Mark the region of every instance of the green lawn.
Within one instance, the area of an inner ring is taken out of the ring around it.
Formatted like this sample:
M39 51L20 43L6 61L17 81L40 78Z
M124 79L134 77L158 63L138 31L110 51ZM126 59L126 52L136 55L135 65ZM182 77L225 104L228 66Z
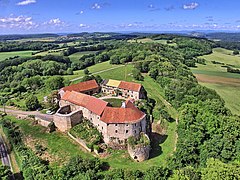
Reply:
M214 81L211 83L207 82L201 82L202 85L215 90L224 100L226 104L226 108L227 106L232 112L232 113L240 115L240 110L239 112L240 106L240 85L232 84L230 83L232 78L233 79L240 79L240 74L234 73L228 73L226 69L227 68L220 67L223 65L219 64L214 64L210 61L215 61L220 62L226 64L230 64L235 66L235 68L240 68L240 56L233 56L232 53L233 51L221 48L213 48L213 53L209 55L202 56L200 57L206 59L206 65L197 64L197 68L191 68L192 72L195 74L201 74L208 75L208 80L218 77L222 80L224 79L220 77L229 78L231 78L225 80L229 82L215 83Z
M114 65L109 63L109 61L105 61L107 62L99 63L90 67L88 67L89 72L91 73L95 73L97 72L106 70L112 68L119 67L119 65ZM75 78L85 76L84 71L85 70L77 70L79 71L74 71L74 75L70 75L64 76L65 78L70 80ZM111 73L111 69L110 71L106 71L106 73ZM101 77L104 72L98 74L101 75Z
M33 51L14 51L12 52L0 52L0 61L2 61L6 59L7 58L17 56L24 57L28 57L32 56L32 52L35 52Z
M99 75L104 79L111 79L120 80L129 81L133 81L133 78L131 74L132 74L133 66L129 64L124 66L116 65L113 66L116 67L118 66L119 68L114 69L104 72L99 73L98 75ZM90 73L91 71L89 67Z
M111 98L107 99L104 99L104 101L106 101L110 103L113 107L121 107L122 103L124 100L120 99Z

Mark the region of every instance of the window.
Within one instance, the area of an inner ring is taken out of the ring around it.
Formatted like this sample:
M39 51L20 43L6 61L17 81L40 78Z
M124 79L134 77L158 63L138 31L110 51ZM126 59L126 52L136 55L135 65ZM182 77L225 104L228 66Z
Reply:
M126 133L128 133L128 130L126 130Z
M115 134L116 133L119 131L115 130Z
M102 129L103 131L103 126Z
M136 135L136 130L134 132Z
M98 125L99 127L99 124Z
M129 126L129 124L126 124L126 126Z
M117 124L114 125L117 126Z

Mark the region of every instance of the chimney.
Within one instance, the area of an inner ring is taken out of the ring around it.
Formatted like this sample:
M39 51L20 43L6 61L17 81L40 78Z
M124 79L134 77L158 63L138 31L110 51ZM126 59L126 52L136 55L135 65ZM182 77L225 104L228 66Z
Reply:
M126 108L126 103L124 102L122 102L122 104L121 108Z

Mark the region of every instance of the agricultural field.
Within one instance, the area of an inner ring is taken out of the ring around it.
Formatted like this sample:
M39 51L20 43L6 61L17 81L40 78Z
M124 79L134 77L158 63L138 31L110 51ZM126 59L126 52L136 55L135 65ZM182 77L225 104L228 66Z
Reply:
M133 43L135 42L140 43L158 43L171 46L176 46L176 43L168 43L167 40L162 39L160 40L156 40L149 38L143 38L141 39L136 39L128 40L128 42Z
M0 61L2 61L6 59L7 58L16 56L25 57L29 57L33 55L31 54L35 51L15 51L11 52L0 52Z
M239 112L240 106L240 99L237 97L240 97L240 74L227 72L226 68L221 66L223 65L221 64L213 64L212 61L216 61L222 63L226 65L231 65L235 68L240 68L240 55L236 56L232 55L232 51L226 49L220 48L214 48L212 54L199 57L206 59L206 65L198 64L197 63L197 68L191 68L199 83L211 89L213 89L222 97L225 102L227 107L235 114L240 115L240 110Z
M65 48L61 48L59 49L46 51L37 53L36 55L35 53L35 56L39 56L54 55L61 55L61 53L65 50L67 49Z
M20 43L25 42L52 42L58 39L55 37L45 37L43 38L27 38L15 40L13 41L22 42Z
M71 55L69 57L72 62L78 62L80 57L84 56L82 55L90 54L94 54L98 52L99 51L84 51L82 52L78 52Z
M224 100L226 104L226 105L232 112L234 114L240 115L240 81L238 85L232 85L226 84L226 85L218 83L201 83L200 81L200 84L216 91Z

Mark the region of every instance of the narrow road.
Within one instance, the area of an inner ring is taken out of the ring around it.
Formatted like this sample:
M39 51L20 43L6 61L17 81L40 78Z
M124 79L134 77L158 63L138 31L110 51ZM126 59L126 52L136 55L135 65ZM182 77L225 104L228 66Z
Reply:
M3 165L8 166L12 169L11 163L10 160L6 146L1 135L0 136L0 154L2 162Z
M99 74L100 73L109 71L115 69L125 66L126 65L118 65L120 66L110 68L108 69L103 70L96 72L90 74L92 75ZM71 81L72 82L83 78L85 76L80 76L82 77L75 78L69 81Z
M38 111L23 111L15 109L13 109L5 108L5 110L7 114L16 115L26 115L26 116L30 115L34 115L36 117L40 117L38 118L44 119L48 121L52 121L53 119L53 115L44 114ZM2 108L0 108L0 111L4 111L4 109Z

